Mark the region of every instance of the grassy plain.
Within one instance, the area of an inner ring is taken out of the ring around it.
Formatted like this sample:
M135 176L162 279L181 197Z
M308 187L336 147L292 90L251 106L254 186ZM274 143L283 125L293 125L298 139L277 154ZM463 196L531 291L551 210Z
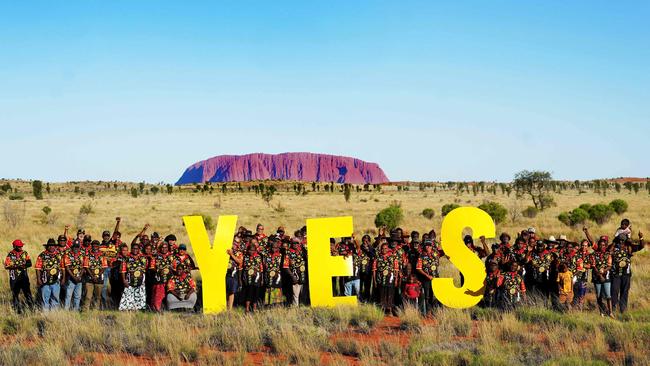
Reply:
M431 319L424 319L409 308L398 318L385 318L373 307L322 309L276 309L248 315L237 312L215 316L108 312L33 314L19 316L11 313L7 275L0 276L0 365L26 364L237 364L400 364L453 365L458 364L561 365L650 363L650 256L645 249L635 257L630 309L627 315L614 320L601 318L593 309L593 294L588 297L588 310L561 314L536 306L505 314L477 308L465 310L442 309ZM292 231L304 225L307 218L353 215L356 234L374 233L374 214L394 201L399 201L404 211L403 229L424 232L433 228L439 232L441 206L447 203L476 206L487 200L499 202L511 212L519 211L532 204L529 200L499 193L461 194L437 188L420 191L416 185L408 191L397 191L396 186L384 186L381 192L354 192L347 203L342 193L308 192L305 196L279 190L269 205L253 192L232 193L194 193L189 189L168 193L146 194L133 198L120 184L117 191L98 183L51 184L51 192L41 200L33 199L30 182L10 182L25 196L24 200L9 200L7 195L0 197L0 250L7 252L13 239L19 238L28 244L24 247L34 258L42 249L41 244L62 232L64 224L83 227L94 236L113 228L117 216L122 217L123 240L128 241L148 222L160 234L175 233L181 242L188 243L181 219L182 215L200 213L215 217L225 214L238 214L240 225L252 228L261 221L269 232L281 225ZM554 195L557 205L532 218L508 216L506 222L497 225L497 233L504 231L511 233L533 225L544 236L565 234L571 239L582 238L581 228L567 228L555 218L560 212L570 210L583 203L599 203L621 198L629 202L629 211L623 215L631 220L634 231L650 232L650 195L644 189L636 193L608 191L606 195L568 190ZM603 226L590 225L593 235L612 235L622 217L615 215ZM424 208L434 208L435 216L430 220L420 214ZM79 214L83 204L92 206L91 214ZM443 273L454 276L458 273L447 264ZM53 210L46 218L41 210L45 205Z

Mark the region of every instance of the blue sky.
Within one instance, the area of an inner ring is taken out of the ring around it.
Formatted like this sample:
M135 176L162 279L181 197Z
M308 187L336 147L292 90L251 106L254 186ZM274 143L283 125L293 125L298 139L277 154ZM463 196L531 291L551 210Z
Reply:
M520 169L545 169L561 180L624 176L650 176L647 142L650 129L650 2L573 1L565 3L546 1L487 1L461 2L403 1L78 1L61 1L0 1L0 122L1 132L0 177L56 181L85 180L175 181L189 164L215 155L260 152L308 151L352 156L379 163L391 180L509 180Z

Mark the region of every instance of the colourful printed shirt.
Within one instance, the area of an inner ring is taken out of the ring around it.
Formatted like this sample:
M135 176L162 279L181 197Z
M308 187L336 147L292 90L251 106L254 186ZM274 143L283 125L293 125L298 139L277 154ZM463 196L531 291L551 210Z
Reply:
M15 280L20 276L27 274L27 268L31 266L31 260L29 254L24 250L19 252L15 250L11 250L8 254L5 260L4 265L5 269L9 270L9 275L11 280Z
M284 260L283 267L284 269L288 269L297 279L297 284L303 284L306 279L306 271L305 258L303 254L302 250L298 249L290 248L286 253Z
M186 274L180 275L171 277L167 283L167 292L170 293L176 292L179 296L181 301L191 290L196 291L196 285L194 281L191 276Z
M268 255L264 257L264 284L269 287L277 288L281 287L281 273L282 259L282 255L279 251L277 252L272 252Z
M373 270L376 274L377 285L384 286L395 285L400 269L400 265L398 260L395 256L391 254L381 255L376 258L373 265Z
M108 267L108 263L105 256L100 252L91 252L86 256L84 257L83 268L86 268L87 276L86 280L91 283L98 284L102 284L104 280L104 270Z
M503 273L503 282L502 289L503 287L504 296L508 299L512 301L520 301L520 295L526 291L525 285L523 280L520 274L512 271Z
M497 290L502 286L504 277L498 269L492 272L487 275L485 280L486 294L488 296L496 296Z
M607 251L596 251L591 254L590 259L591 264L592 268L592 281L596 283L606 282L610 282L610 271L606 269L610 266L611 253Z
M74 277L81 277L83 269L83 265L85 256L80 248L79 253L72 250L67 251L63 256L64 266L67 267ZM74 279L70 277L69 281L70 280L76 283Z
M434 251L430 254L426 253L426 252L422 254L418 260L415 268L421 270L426 273L426 274L435 278L439 277L439 271L438 273L439 263L439 257L436 251Z
M259 286L263 284L263 276L264 268L263 257L257 253L245 255L243 259L243 276L242 280L245 285L255 285Z
M532 269L532 273L533 277L537 280L541 280L548 279L548 275L553 259L553 255L549 251L545 250L541 252L533 251L530 256Z
M241 268L241 265L236 262L232 257L229 257L229 258L226 275L229 277L234 277ZM232 249L231 249L234 256L241 259L243 257L243 253L238 249L238 246L233 245Z
M154 282L157 284L167 284L173 273L175 256L169 252L164 254L162 253L158 253L152 257L149 263L149 269L153 270L154 274Z
M51 253L46 250L39 254L36 261L35 268L36 269L41 271L41 282L46 285L51 285L61 280L65 266L60 254L57 252Z
M175 268L180 264L184 264L188 271L190 271L196 269L196 267L193 260L189 254L187 252L183 255L176 254L174 268Z
M139 287L143 283L145 276L145 272L147 268L147 259L144 255L140 254L136 255L131 254L122 259L121 273L125 273L129 286L135 287Z
M615 248L612 253L612 276L619 277L625 275L631 275L631 259L633 254L631 253L623 247L624 248Z

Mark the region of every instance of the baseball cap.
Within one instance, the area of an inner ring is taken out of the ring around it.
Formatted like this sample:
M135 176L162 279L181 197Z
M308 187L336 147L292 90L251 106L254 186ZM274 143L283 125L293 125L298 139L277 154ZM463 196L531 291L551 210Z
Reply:
M185 244L181 244L178 246L178 250L187 250L187 248Z

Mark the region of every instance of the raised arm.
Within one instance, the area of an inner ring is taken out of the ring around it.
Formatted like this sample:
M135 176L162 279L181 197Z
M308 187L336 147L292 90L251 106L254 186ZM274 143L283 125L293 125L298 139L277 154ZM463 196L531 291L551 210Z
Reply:
M119 232L119 228L121 221L121 217L116 217L116 223L115 227L113 231L112 237L115 238L116 233Z
M131 245L132 245L138 241L145 233L150 226L147 222L143 228L133 239L131 243ZM119 221L118 224L119 226Z
M589 232L587 227L583 227L583 231L585 234L586 238L589 242L592 247L594 244L594 242Z

